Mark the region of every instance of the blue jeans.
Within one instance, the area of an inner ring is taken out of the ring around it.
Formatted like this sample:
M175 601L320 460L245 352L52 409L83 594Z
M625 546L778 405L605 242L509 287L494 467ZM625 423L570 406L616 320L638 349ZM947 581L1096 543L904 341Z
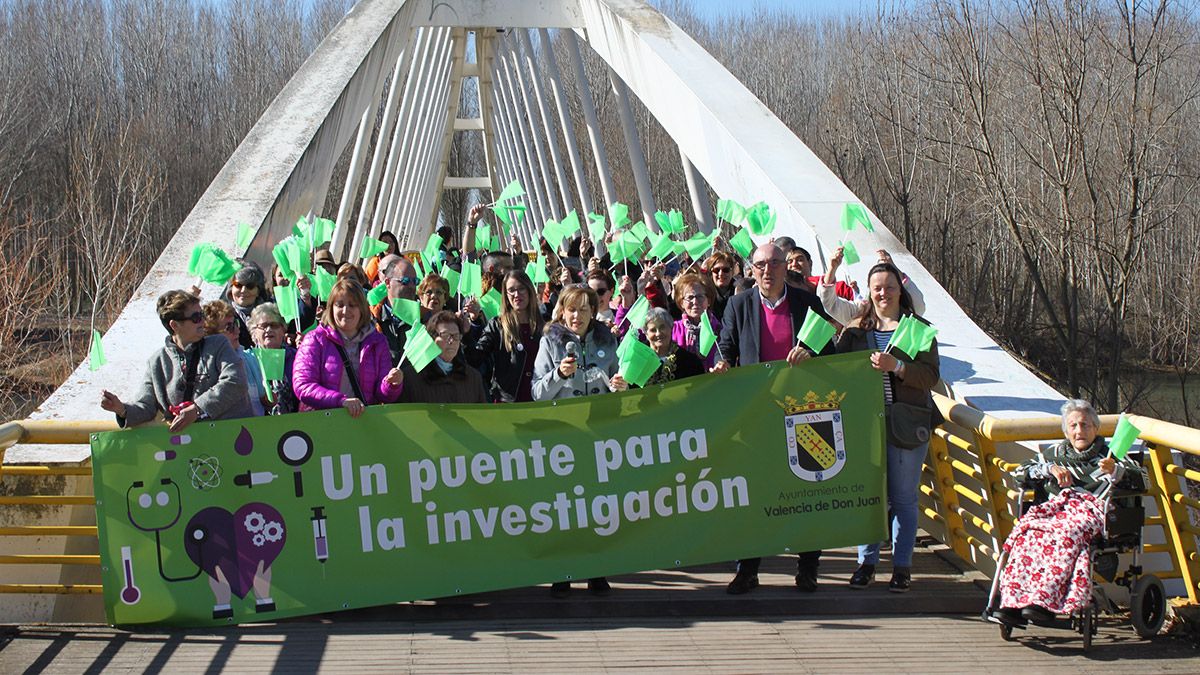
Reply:
M918 490L928 447L928 443L912 449L905 449L887 444L887 471L886 480L888 509L891 526L893 567L911 567L918 520ZM859 545L858 554L858 563L875 565L879 562L881 543Z

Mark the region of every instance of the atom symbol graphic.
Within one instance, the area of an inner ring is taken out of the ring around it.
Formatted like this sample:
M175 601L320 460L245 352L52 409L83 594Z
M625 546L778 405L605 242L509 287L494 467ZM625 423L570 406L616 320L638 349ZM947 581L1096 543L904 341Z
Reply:
M190 481L193 488L202 491L210 490L219 486L222 473L221 467L217 457L202 455L189 460Z

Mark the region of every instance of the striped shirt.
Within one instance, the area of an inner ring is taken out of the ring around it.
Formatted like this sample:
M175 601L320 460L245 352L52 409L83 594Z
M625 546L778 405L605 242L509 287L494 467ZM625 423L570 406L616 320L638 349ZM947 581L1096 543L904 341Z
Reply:
M882 351L886 348L894 331L885 331L875 330L873 333L875 346L877 350ZM888 373L882 373L884 393L884 402L886 406L893 402L893 394L891 380Z

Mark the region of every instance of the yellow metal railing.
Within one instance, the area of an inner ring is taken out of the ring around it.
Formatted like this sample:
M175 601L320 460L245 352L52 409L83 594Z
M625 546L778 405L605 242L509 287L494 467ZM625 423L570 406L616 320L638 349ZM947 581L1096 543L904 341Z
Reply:
M0 479L15 477L91 476L91 466L34 466L24 465L6 466L3 461L6 449L18 443L47 444L88 444L92 433L117 429L114 422L62 422L25 420L0 425ZM14 525L0 526L0 537L79 537L96 539L97 527L84 525ZM99 566L99 555L49 554L24 554L7 552L0 556L0 565L76 565ZM89 506L95 504L92 495L36 494L0 495L0 506ZM43 594L95 594L103 592L100 584L46 584L0 583L0 593Z
M1018 464L1001 458L997 444L1022 441L1058 441L1064 437L1058 417L999 419L950 398L935 394L935 401L947 422L935 431L926 465L927 480L922 486L922 511L940 531L942 541L966 561L979 561L981 555L994 561L998 556L997 549L1011 531L1016 519L1011 507L1016 487L1009 474ZM1200 509L1200 502L1183 493L1179 477L1200 482L1200 473L1175 463L1171 451L1200 456L1200 430L1134 415L1129 418L1141 431L1150 483L1149 492L1160 514L1147 518L1146 526L1161 528L1165 544L1145 544L1146 553L1169 553L1170 568L1154 571L1162 579L1182 578L1190 604L1199 601L1200 561L1196 538L1200 529L1192 525L1188 508ZM1101 416L1101 434L1110 435L1116 426L1117 415Z

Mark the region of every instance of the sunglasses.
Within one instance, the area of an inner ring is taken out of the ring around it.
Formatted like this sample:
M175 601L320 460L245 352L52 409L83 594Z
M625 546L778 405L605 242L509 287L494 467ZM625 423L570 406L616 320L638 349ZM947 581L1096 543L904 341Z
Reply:
M399 277L390 277L388 281L393 281L398 283L402 285L416 285L419 281L416 277L404 276Z
M200 311L196 311L190 315L186 315L173 320L180 322L189 321L195 324L202 324L204 321L204 314Z
M222 333L229 333L234 332L237 330L235 322L227 322L222 327Z
M231 281L230 284L232 288L240 289L245 288L250 288L255 287L251 284L249 284L235 281Z
M731 273L731 269L727 267L715 267L711 269L711 274L727 274Z

